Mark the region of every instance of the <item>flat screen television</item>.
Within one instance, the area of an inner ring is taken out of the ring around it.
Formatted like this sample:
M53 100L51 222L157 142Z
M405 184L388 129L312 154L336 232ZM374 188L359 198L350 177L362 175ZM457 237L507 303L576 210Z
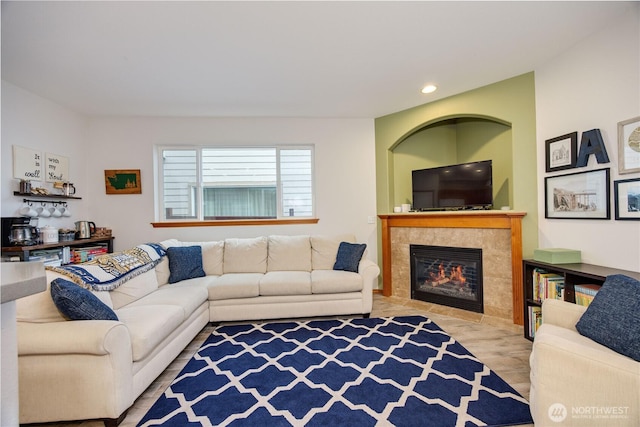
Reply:
M417 211L467 209L490 209L493 204L492 171L492 160L480 161L412 171L413 209Z

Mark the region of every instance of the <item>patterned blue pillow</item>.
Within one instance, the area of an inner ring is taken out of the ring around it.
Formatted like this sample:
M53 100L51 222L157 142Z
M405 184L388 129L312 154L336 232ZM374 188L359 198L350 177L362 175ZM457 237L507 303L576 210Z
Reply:
M72 282L59 278L51 282L50 292L55 305L64 316L72 320L118 320L117 316L112 309L105 304L89 291Z
M576 325L576 329L583 335L617 352L640 362L640 281L624 275L612 275L607 277L603 285L581 318Z
M357 272L360 261L366 248L366 244L354 244L345 242L341 242L338 251L335 263L333 267L334 270L340 270L352 272Z
M206 275L203 269L201 246L197 246L177 247L168 247L167 252L170 272L169 283L176 283L183 280L200 277L204 277Z

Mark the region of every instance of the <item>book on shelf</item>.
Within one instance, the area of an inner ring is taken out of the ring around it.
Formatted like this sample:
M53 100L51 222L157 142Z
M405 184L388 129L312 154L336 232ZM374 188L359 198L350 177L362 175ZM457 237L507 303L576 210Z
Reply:
M537 306L529 306L529 319L528 330L529 334L528 334L531 338L535 338L535 333L542 323L542 311L541 307Z
M584 306L589 306L595 296L599 290L601 286L590 284L582 284L574 286L575 296L575 300L576 304Z
M99 245L76 248L71 249L70 256L70 263L80 263L92 260L97 256L108 253L108 249L106 245Z
M557 274L548 272L542 269L536 268L533 272L533 290L532 288L533 299L540 302L547 298L564 300L564 291L565 285L564 280L564 276Z

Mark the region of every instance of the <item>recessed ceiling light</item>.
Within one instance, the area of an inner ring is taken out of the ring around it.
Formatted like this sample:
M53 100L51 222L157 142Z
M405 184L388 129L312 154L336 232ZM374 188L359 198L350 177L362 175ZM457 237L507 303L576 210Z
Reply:
M427 85L422 88L421 92L425 94L432 93L437 90L437 87L434 85Z

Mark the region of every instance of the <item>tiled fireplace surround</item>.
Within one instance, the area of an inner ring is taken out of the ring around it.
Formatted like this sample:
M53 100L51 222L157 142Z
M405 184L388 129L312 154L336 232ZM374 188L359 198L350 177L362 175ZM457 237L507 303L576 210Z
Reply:
M464 211L460 212L440 212L379 215L382 223L383 283L383 295L407 299L411 299L411 278L409 244L483 249L482 254L484 293L484 315L510 321L517 325L522 325L522 257L521 220L525 213L509 211ZM447 308L443 311L460 309Z

